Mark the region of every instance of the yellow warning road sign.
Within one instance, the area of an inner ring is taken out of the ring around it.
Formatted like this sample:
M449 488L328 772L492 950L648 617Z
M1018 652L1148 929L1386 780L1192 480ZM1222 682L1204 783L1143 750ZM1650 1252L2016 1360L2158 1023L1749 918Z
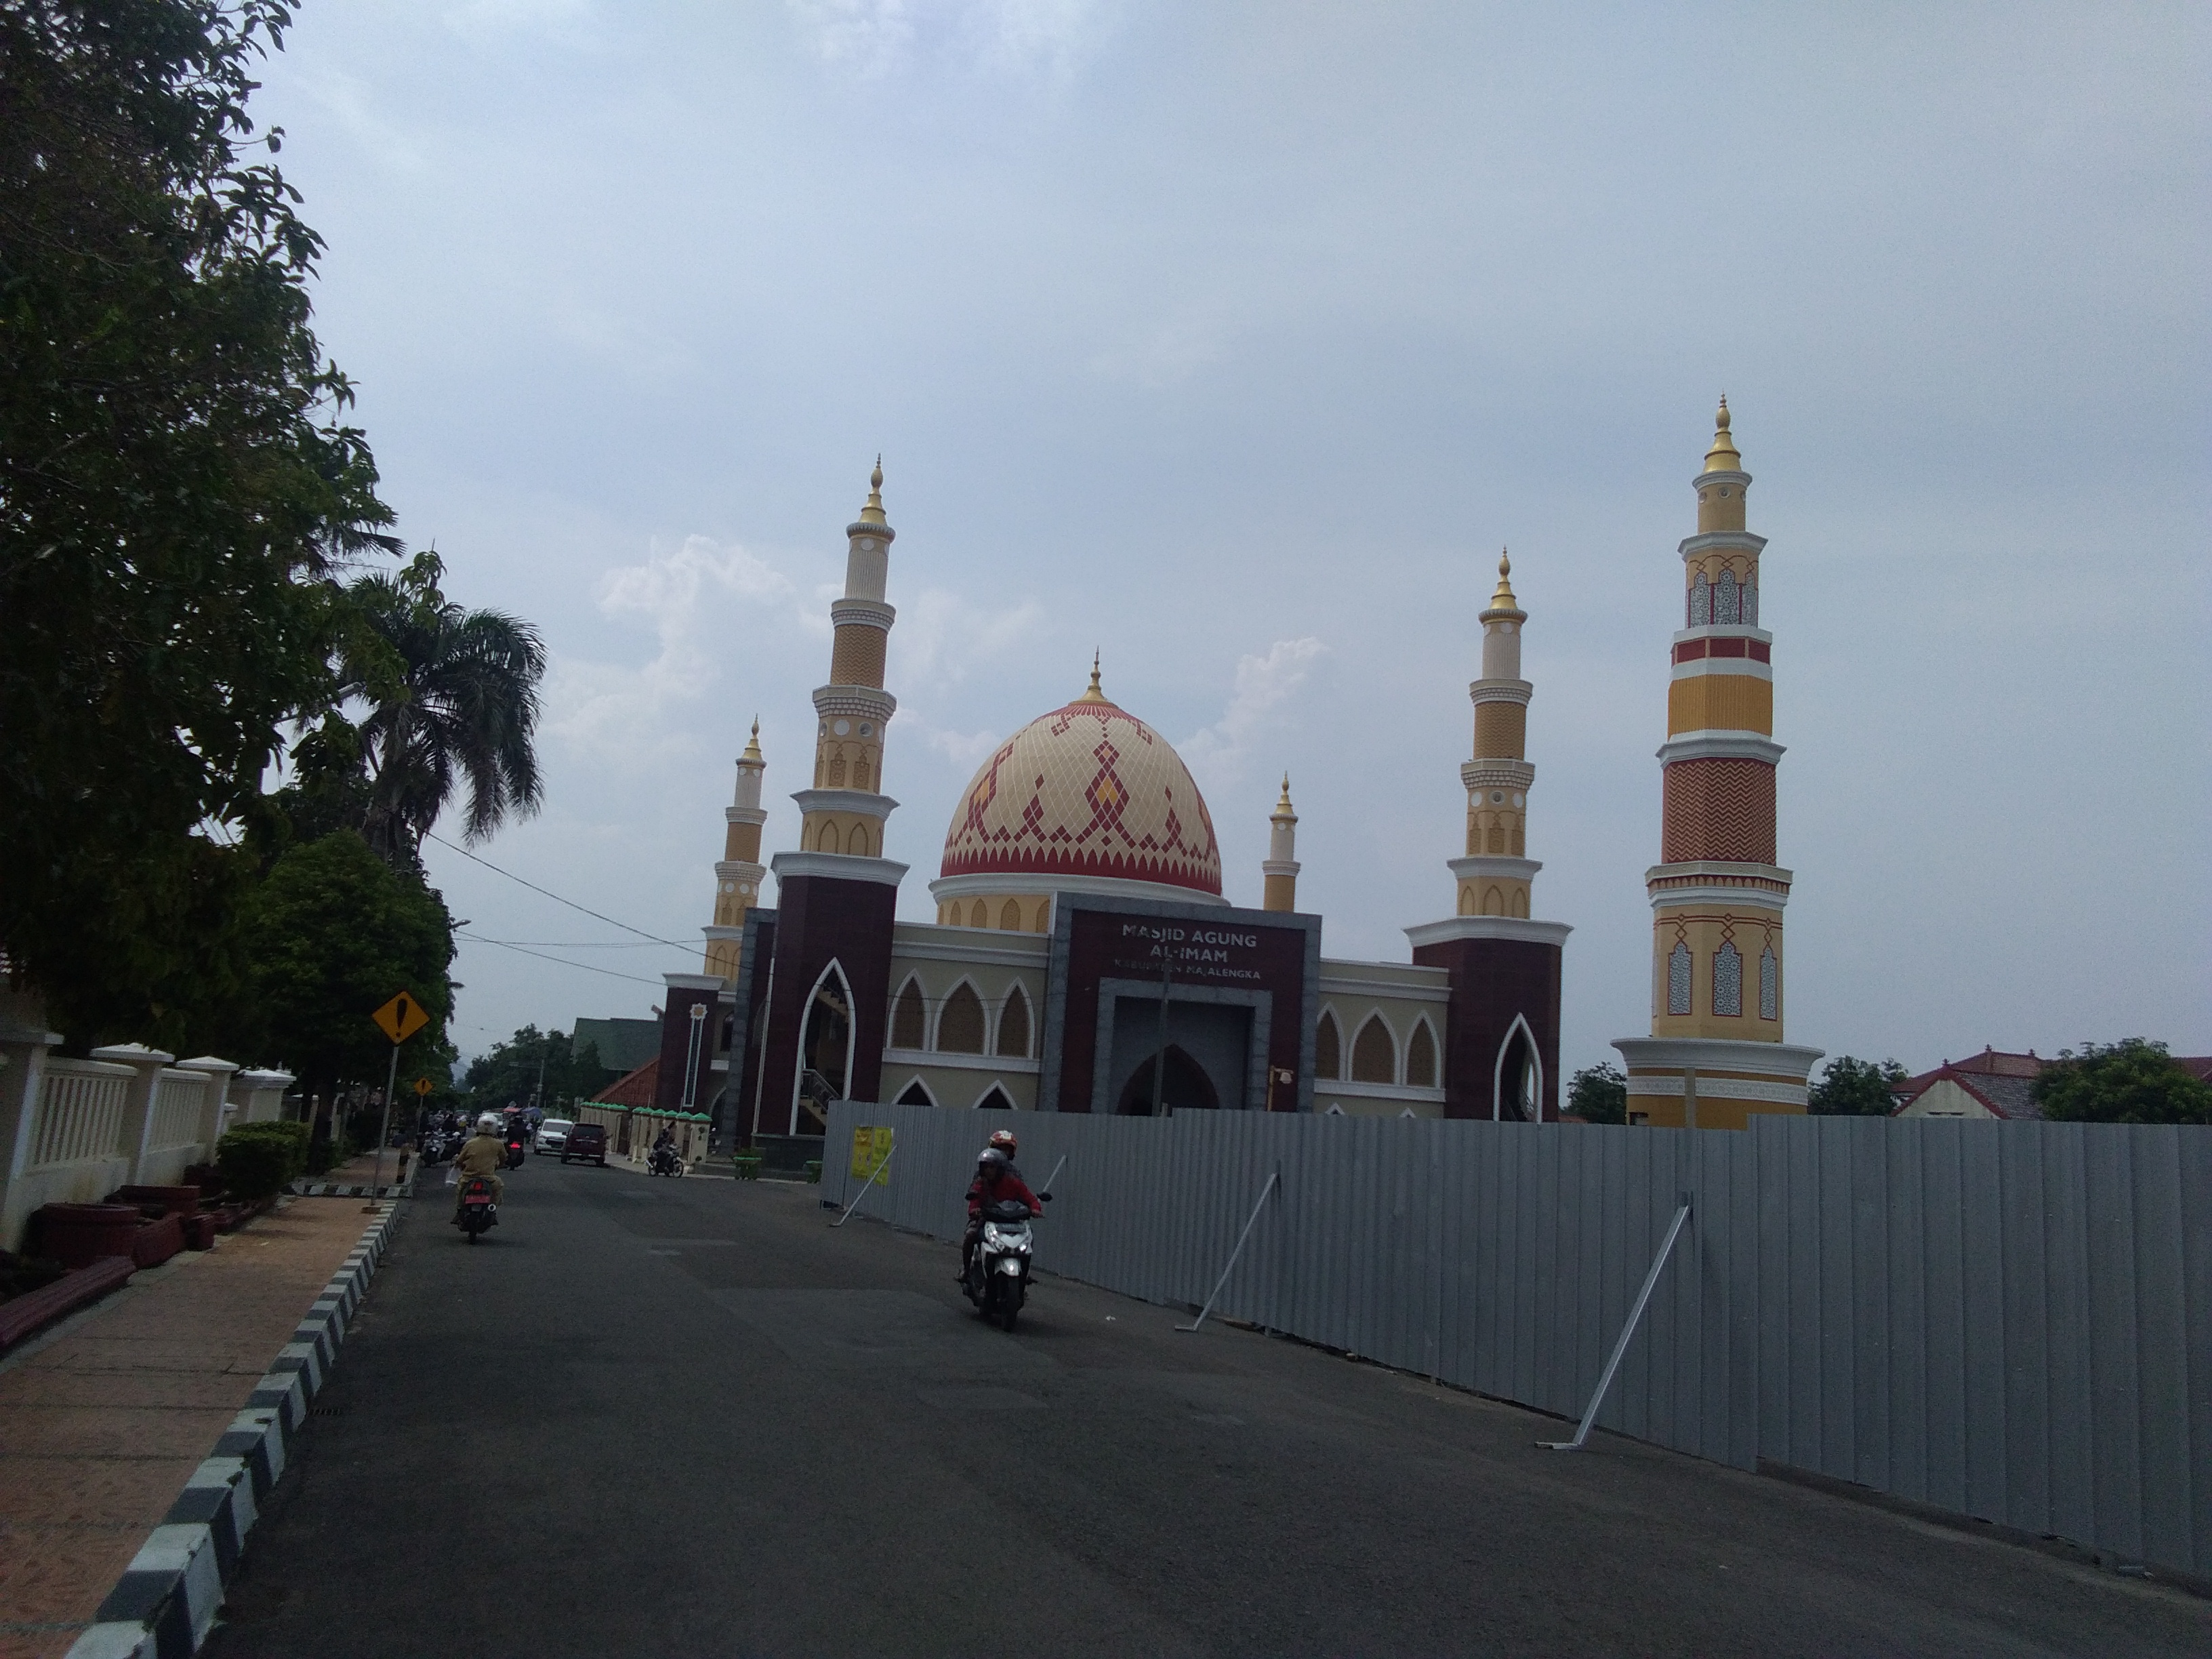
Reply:
M410 994L402 992L374 1012L371 1018L395 1045L403 1042L429 1023L429 1016Z
M414 1085L415 1091L421 1097L427 1097L434 1089L430 1079L426 1076L418 1078Z

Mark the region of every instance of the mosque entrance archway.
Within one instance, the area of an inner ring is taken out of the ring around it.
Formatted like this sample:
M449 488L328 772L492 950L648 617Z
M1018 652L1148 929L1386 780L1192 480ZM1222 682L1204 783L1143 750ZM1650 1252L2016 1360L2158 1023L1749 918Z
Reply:
M1525 1016L1516 1015L1499 1050L1494 1071L1493 1117L1502 1121L1540 1121L1543 1079L1540 1056Z
M1205 1069L1177 1044L1169 1043L1163 1062L1157 1049L1139 1061L1126 1085L1115 1110L1121 1115L1153 1115L1155 1070L1160 1072L1158 1094L1163 1109L1218 1109L1219 1099Z
M826 1133L830 1103L846 1097L851 1075L854 1034L852 994L839 964L833 959L824 969L810 997L802 1027L799 1074L796 1079L789 1133L819 1134Z

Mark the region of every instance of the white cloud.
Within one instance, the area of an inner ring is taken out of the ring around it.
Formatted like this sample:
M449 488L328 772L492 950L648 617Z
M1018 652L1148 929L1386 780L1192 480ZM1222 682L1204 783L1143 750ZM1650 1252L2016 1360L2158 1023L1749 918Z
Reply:
M601 577L597 608L612 622L646 622L657 637L658 654L641 666L556 655L548 674L546 732L598 759L631 763L666 756L686 746L686 732L668 720L672 710L703 699L720 680L718 644L742 612L757 627L763 610L775 614L778 627L799 621L796 586L782 572L741 546L724 546L695 535L672 554L653 553L644 564L615 568Z
M808 49L824 62L867 76L881 76L924 54L946 58L975 69L1062 79L1085 57L1102 33L1099 9L1092 0L786 0Z
M932 689L963 681L976 667L1004 659L1012 647L1036 633L1045 616L1042 605L1033 598L998 611L977 605L961 595L943 588L930 588L898 605L898 622L891 637L893 683L926 696Z
M1305 680L1315 661L1329 649L1318 637L1277 641L1264 657L1248 654L1239 657L1232 697L1221 720L1178 744L1177 752L1208 787L1231 783L1243 775L1251 740L1265 730L1270 714L1291 696Z

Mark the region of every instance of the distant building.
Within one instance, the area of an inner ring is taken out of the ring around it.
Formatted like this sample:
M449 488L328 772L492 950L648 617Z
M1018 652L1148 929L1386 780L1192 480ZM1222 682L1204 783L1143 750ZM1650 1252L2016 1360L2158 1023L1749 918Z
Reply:
M580 1053L587 1043L596 1045L601 1066L619 1074L629 1074L659 1055L662 1023L657 1018L579 1018L575 1021L572 1036L572 1050Z
M1899 1093L1900 1103L1893 1115L1902 1117L1941 1117L2014 1120L2039 1119L2042 1115L2032 1097L2033 1082L2050 1061L2030 1050L2022 1054L1986 1048L1979 1054L1960 1062L1944 1061L1941 1066L1911 1078ZM2174 1056L2174 1062L2202 1080L2212 1081L2212 1056Z

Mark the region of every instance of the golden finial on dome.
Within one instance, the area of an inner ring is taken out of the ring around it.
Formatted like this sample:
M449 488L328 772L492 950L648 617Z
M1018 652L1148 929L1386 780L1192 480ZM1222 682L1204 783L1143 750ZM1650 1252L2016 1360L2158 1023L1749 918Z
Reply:
M1077 701L1083 703L1105 703L1109 702L1103 693L1100 669L1100 653L1095 649L1093 664L1087 690Z
M759 745L759 721L757 714L753 720L748 745L740 758L740 764L750 763L762 763L763 759Z
M879 453L870 476L870 493L860 515L860 523L871 526L883 526L887 523L880 492L883 481L881 458Z
M1741 470L1741 457L1734 445L1730 431L1730 414L1724 392L1720 398L1716 417L1716 433L1712 446L1705 457L1705 471L1708 472Z
M1280 795L1274 811L1272 817L1276 819L1288 818L1295 822L1295 814L1290 795L1288 775L1286 771L1283 776Z
M1498 580L1489 607L1493 610L1517 610L1517 602L1510 583L1510 553L1503 548L1498 565Z

